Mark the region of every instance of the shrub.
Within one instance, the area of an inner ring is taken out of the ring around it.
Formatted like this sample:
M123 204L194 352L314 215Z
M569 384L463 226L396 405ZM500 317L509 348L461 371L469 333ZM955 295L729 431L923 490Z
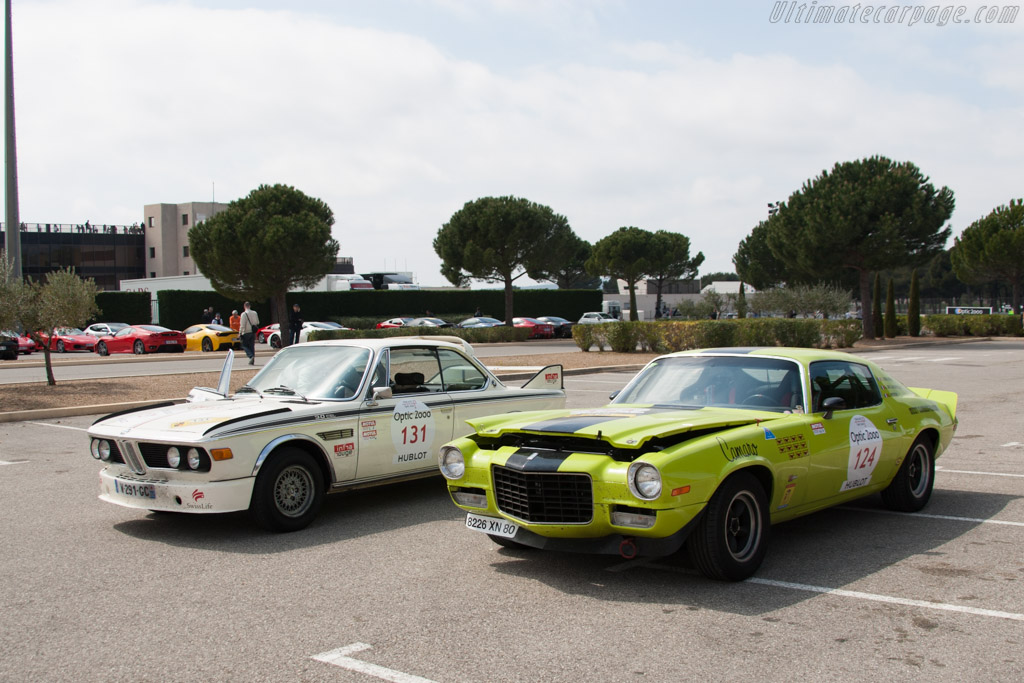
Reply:
M594 342L594 325L588 324L578 324L573 326L572 331L572 337L577 346L584 352L589 352L590 349Z
M640 334L641 326L653 326L653 323L635 322L621 322L616 324L609 324L609 329L606 330L606 337L611 350L618 353L628 353L636 351Z

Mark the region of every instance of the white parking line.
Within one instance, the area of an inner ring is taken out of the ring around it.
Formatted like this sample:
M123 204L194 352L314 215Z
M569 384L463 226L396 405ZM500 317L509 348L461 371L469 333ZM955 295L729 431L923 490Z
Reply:
M1020 621L1024 621L1024 614L1008 612L944 603L909 599L855 591L767 579L756 577L750 577L743 582L789 589L886 603L964 613ZM639 563L635 565L687 574L694 573L683 568L653 562Z
M1007 442L1009 443L1002 444L1001 448L1002 447L1013 447L1024 446L1024 443L1018 442Z
M955 612L1020 621L1024 621L1024 614L999 611L952 604L908 599L862 592L765 579L753 577L745 581L749 583L838 596L900 605Z
M397 671L349 657L354 653L372 649L371 645L360 643L354 643L347 646L313 656L312 659L337 666L348 670L357 672L395 683L435 683L429 679Z
M935 470L948 473L953 473L977 475L1018 478L1024 478L1024 474L1004 473L977 471L969 471L950 469L944 467L936 466Z
M1024 522L997 520L982 518L973 518L957 516L931 514L919 512L902 512L890 510L877 509L848 506L839 506L837 509L849 510L859 512L865 512L879 514L938 519L974 523L981 523L1024 527Z
M15 461L10 461L0 460L0 466L13 465L20 464L24 464L30 461L25 460Z
M927 362L943 362L957 360L961 357L941 357L939 358L929 358Z
M83 428L63 425L47 423L30 421L26 421L26 424L30 424L39 426L43 426L73 430L80 431L88 431L87 428Z

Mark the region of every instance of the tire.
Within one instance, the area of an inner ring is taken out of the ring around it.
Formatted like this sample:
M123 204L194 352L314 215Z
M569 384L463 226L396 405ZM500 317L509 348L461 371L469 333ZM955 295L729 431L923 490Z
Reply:
M282 340L280 335L272 335L269 339L269 343L272 348L276 349L280 349L282 345Z
M325 496L323 474L312 456L300 449L286 447L275 452L263 465L255 483L250 511L256 522L268 530L280 532L288 532L302 529L309 525L318 513Z
M213 345L211 340L207 337L202 339L201 347L203 352L213 352Z
M108 356L109 352L106 344L102 341L99 341L96 348L98 355L103 356Z
M58 353L65 353L65 345L63 341L62 340L58 340L56 344L56 349Z
M914 442L891 483L881 493L884 505L889 509L905 512L917 512L924 508L930 499L934 483L934 449L930 438L922 435Z
M141 340L135 340L133 347L133 353L137 355L141 355L145 353L145 346Z
M716 580L740 581L754 574L762 562L767 551L770 527L767 496L760 483L751 473L738 472L727 479L712 496L699 523L688 541L689 554L696 567L705 577Z
M257 339L258 343L266 343L266 339L265 334L261 332L257 335Z

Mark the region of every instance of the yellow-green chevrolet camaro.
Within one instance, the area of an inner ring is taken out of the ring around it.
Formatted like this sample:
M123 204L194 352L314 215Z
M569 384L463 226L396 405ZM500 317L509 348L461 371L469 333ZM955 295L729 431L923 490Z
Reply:
M474 433L442 446L438 461L454 503L467 512L466 526L504 545L593 553L664 556L686 546L694 564L706 577L741 581L756 571L767 552L770 525L879 491L888 508L914 512L926 506L933 488L935 458L949 445L956 427L956 393L906 387L872 362L845 353L776 347L707 349L661 356L650 363L602 408L514 413L471 419Z

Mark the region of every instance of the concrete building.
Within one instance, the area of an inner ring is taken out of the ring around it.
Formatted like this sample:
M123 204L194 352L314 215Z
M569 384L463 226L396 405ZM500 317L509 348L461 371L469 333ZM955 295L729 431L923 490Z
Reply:
M213 202L191 202L180 204L152 204L144 206L144 217L146 252L146 278L156 278L195 275L198 271L191 254L188 239L188 231L193 225L227 209L229 204Z

